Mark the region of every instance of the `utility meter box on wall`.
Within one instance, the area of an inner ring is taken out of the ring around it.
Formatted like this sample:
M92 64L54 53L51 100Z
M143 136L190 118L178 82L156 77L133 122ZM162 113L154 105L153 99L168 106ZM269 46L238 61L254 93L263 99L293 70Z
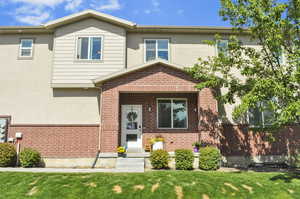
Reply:
M22 137L22 133L20 132L16 132L15 136L17 139L21 139Z

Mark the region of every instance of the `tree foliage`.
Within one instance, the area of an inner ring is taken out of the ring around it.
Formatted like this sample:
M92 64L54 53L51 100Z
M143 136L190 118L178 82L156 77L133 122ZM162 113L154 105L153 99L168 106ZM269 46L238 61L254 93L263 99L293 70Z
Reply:
M236 104L233 114L233 118L237 120L243 118L251 108L257 107L259 103L264 102L265 106L258 107L262 111L266 109L273 112L273 114L271 126L276 129L292 123L299 122L300 114L300 0L221 0L221 5L220 16L229 21L233 27L233 33L228 39L228 47L226 52L220 51L218 56L214 56L203 59L200 58L198 63L187 71L194 77L202 81L196 86L200 89L207 88L219 89L225 88L226 92L219 93L216 98L223 103ZM240 41L241 37L247 37L252 42L259 45L255 49L253 46L245 45ZM217 35L214 41L205 41L210 45L216 45L219 40L224 37ZM240 103L236 103L238 98Z

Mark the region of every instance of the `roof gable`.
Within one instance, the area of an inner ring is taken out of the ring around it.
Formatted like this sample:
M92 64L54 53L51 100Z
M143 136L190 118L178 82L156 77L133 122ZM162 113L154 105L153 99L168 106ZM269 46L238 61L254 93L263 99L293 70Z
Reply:
M136 26L136 24L132 22L116 17L106 14L102 13L92 10L87 10L77 13L64 17L48 22L49 23L44 24L44 27L48 29L52 29L57 27L65 25L79 21L83 19L90 18L94 18L110 23L120 26L128 28L132 28Z
M184 71L184 67L179 65L173 64L166 61L164 60L159 59L152 61L145 64L134 67L129 68L121 70L117 72L115 72L109 75L99 77L93 80L94 83L96 84L100 84L108 80L122 76L136 71L150 67L158 64L176 69Z

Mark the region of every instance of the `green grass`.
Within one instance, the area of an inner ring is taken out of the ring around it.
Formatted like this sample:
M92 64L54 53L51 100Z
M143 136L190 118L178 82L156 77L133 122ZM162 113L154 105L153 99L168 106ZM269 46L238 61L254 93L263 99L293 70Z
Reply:
M161 198L166 199L172 198L179 199L190 199L215 198L219 199L226 198L240 198L247 199L252 198L256 199L261 198L283 199L296 198L300 198L300 174L286 173L262 173L248 172L234 173L212 172L157 171L135 174L124 173L124 174L99 173L87 174L63 174L29 173L20 173L6 172L0 173L0 198L6 199L15 198L24 198L53 199L57 198L68 199L98 199L103 198L108 199L112 198L141 199L146 199L150 198L157 199ZM115 193L114 188L122 193ZM177 188L177 195L175 190Z

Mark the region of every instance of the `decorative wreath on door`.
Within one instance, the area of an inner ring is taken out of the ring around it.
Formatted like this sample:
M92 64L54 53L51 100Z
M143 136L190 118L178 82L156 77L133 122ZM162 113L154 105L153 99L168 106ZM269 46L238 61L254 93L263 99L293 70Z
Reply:
M128 121L132 122L136 120L138 116L136 112L129 112L127 115L127 117Z

